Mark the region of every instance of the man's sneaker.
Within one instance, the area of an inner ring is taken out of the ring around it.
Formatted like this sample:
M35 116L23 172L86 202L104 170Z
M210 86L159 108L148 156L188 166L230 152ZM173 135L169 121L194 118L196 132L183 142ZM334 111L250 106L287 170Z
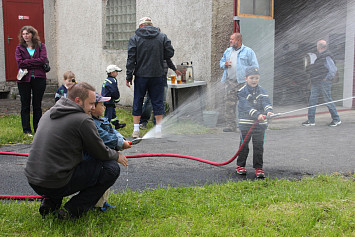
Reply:
M247 172L246 171L245 167L237 166L236 169L237 174L242 175L246 175Z
M340 120L338 121L334 121L334 120L329 124L327 125L333 127L339 126L342 122Z
M65 209L60 209L57 214L57 218L63 220L67 220L75 217L73 216Z
M147 129L147 124L144 123L139 125L140 129L144 129L143 130Z
M302 126L315 126L315 123L312 123L308 120L304 122L303 121Z
M52 213L59 209L60 207L60 203L57 204L53 203L53 201L51 199L43 198L40 205L39 211L43 218L44 217L48 214L51 213Z
M139 138L140 132L141 131L133 131L132 136L134 138Z
M126 123L119 123L115 125L115 129L117 130L118 129L124 128L126 125Z
M256 177L259 178L265 178L264 170L261 168L257 168L255 169L256 175Z

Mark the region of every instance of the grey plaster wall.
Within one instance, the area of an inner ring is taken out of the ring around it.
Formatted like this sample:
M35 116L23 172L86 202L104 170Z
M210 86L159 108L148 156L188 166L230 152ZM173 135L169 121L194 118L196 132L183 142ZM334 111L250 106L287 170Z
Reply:
M197 0L193 1L185 0L176 1L170 0L149 0L145 1L137 1L137 21L142 17L147 16L151 16L154 26L160 27L163 33L166 33L175 49L175 54L172 59L175 64L179 64L186 61L192 61L193 63L195 80L210 81L212 68L211 67L212 39L211 37L213 20L212 13L213 0ZM179 91L179 104L192 93L196 92L196 88L193 90L183 90ZM170 101L170 94L169 92L167 101Z
M217 110L220 114L220 118L224 117L224 99L225 95L224 90L224 84L220 83L223 73L223 69L220 68L219 64L220 60L223 55L224 51L229 47L229 42L230 36L233 32L233 17L234 13L233 8L233 1L227 0L214 0L213 3L212 21L211 50L211 75L209 84L207 85L206 98L206 110Z
M104 38L103 34L106 0L77 1L63 0L55 2L55 30L50 32L55 39L56 43L55 47L56 75L60 84L62 83L62 76L64 72L70 70L74 72L78 81L85 81L95 86L98 92L101 92L101 86L107 75L105 71L108 64L115 64L124 69L125 69L125 62L127 55L126 50L103 50L103 44ZM131 104L132 100L133 90L125 86L125 70L123 71L118 76L119 86L121 94L121 104Z
M348 98L353 96L354 94L353 90L354 86L354 53L355 47L354 49L355 29L355 3L352 1L348 1L347 6L348 4L346 23L347 27L346 28L346 39L345 46L344 79L344 98ZM342 103L344 107L350 108L355 106L353 103L354 99L350 100L346 100Z
M3 19L3 11L2 0L0 3L1 8L0 15L0 52L0 82L5 82L6 80L5 63L5 57L4 40L4 36Z
M154 26L160 27L162 31L167 34L175 49L175 55L172 59L176 65L186 61L192 61L194 68L194 75L196 80L209 80L211 73L210 63L211 57L211 42L212 20L212 0L198 0L194 1L184 0L177 1L155 0L148 0L146 1L137 1L137 22L141 17L148 16L152 18Z
M44 14L44 33L45 41L47 52L47 56L49 60L51 68L51 70L47 75L47 79L50 79L54 81L57 80L57 47L56 39L57 41L56 26L56 18L55 5L55 1L48 0L44 0L43 2Z

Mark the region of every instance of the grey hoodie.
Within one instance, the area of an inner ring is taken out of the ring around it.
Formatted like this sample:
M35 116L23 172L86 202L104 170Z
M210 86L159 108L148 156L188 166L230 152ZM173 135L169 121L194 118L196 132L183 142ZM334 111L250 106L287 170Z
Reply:
M75 168L83 159L83 150L87 151L91 156L101 160L118 160L118 152L105 146L97 131L95 123L90 115L85 113L83 109L73 101L63 97L48 111L42 116L32 144L25 170L25 174L29 183L42 187L49 188L58 188L62 187L68 183L73 173Z
M164 67L163 63L165 59L170 59L174 54L174 50L171 44L171 42L164 33L159 32L158 28L151 26L146 26L137 29L135 35L130 38L128 46L128 55L126 67L126 80L132 80L133 74L140 77L162 77L164 74Z

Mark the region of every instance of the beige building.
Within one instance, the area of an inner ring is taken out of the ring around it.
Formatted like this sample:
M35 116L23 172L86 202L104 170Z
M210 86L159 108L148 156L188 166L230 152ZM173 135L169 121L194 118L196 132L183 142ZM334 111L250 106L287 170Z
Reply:
M80 81L86 81L94 85L99 92L106 76L105 69L108 64L116 64L124 70L118 76L122 104L131 105L133 98L133 89L125 86L125 68L128 40L137 27L137 21L144 16L150 16L155 26L159 26L170 38L175 49L174 63L179 64L186 61L193 61L195 80L207 81L208 106L213 107L216 95L212 93L223 72L219 67L219 61L224 51L229 45L229 37L233 30L239 30L243 35L243 43L256 51L262 73L262 84L276 99L279 93L277 83L283 79L274 72L283 66L276 61L281 57L286 44L293 50L302 50L302 43L313 46L320 37L330 41L338 39L336 46L342 51L338 54L342 81L338 94L343 98L354 96L354 22L355 17L353 1L345 0L313 1L300 0L290 3L288 1L274 0L253 1L249 0L144 0L69 0L34 0L30 7L43 9L43 23L38 25L43 28L44 37L52 70L47 74L48 78L60 84L63 73L68 70L72 70ZM11 62L6 58L11 58L12 51L6 49L11 42L17 43L17 35L9 36L9 22L13 22L9 13L17 9L16 18L21 24L39 24L24 20L19 16L27 16L19 6L14 8L13 4L22 5L21 1L13 0L5 0L0 3L3 10L0 14L0 80L0 92L6 93L14 83L14 79L9 70ZM310 9L318 9L320 14L309 16L309 12L302 14L305 9L301 3L308 4ZM354 106L352 100L346 100L343 106L350 107ZM323 8L317 8L317 4L322 4Z

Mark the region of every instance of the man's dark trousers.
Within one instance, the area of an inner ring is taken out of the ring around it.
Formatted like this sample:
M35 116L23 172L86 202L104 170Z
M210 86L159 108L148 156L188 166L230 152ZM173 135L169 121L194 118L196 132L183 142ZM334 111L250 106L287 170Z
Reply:
M115 161L102 161L94 159L81 162L76 168L69 182L64 187L58 188L46 188L31 184L30 185L34 190L37 193L47 199L50 199L54 206L60 206L63 198L78 192L80 192L71 198L64 206L67 211L74 217L79 217L85 212L94 207L97 202L109 187L113 185L119 176L120 172L119 164Z

